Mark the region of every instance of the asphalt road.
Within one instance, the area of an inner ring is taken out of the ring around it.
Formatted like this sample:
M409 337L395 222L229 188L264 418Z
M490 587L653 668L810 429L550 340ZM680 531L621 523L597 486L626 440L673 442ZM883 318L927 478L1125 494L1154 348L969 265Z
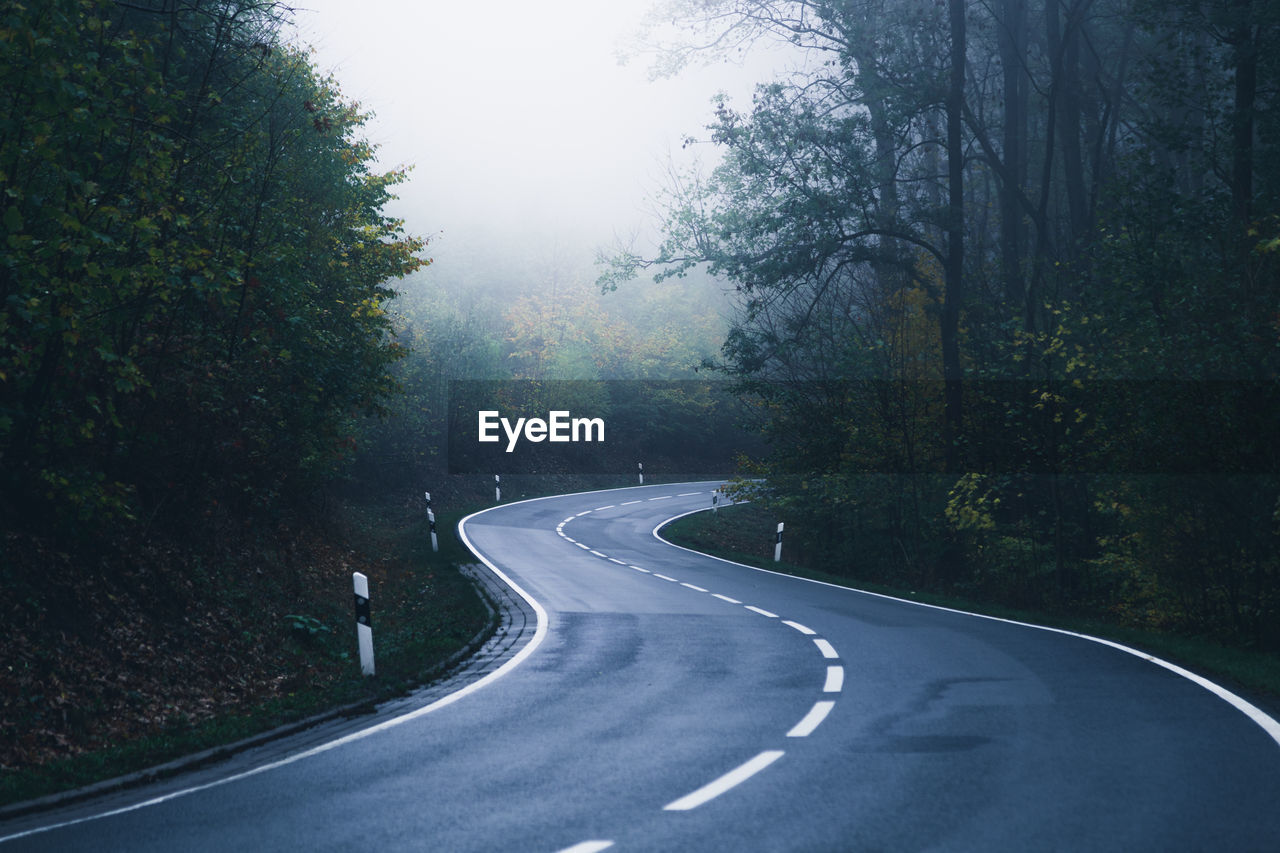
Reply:
M710 504L712 483L595 492L509 504L464 520L464 532L477 552L528 597L515 617L528 623L459 693L445 687L365 719L330 725L163 784L0 825L0 850L618 850L1279 850L1280 846L1280 724L1156 663L1085 638L913 604L749 569L669 546L651 533L662 520Z

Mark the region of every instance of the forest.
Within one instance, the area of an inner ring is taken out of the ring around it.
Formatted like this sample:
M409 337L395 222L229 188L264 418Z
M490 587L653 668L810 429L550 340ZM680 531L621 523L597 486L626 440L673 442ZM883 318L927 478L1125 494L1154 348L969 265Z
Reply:
M325 623L300 605L300 589L323 575L321 595L344 603L354 554L333 523L335 503L375 500L368 525L411 524L426 489L454 508L491 499L494 459L460 458L450 446L483 398L598 417L632 439L586 461L542 454L509 463L527 493L634 483L634 476L736 475L733 490L786 523L791 558L852 582L874 582L1280 651L1280 57L1280 7L1257 0L946 0L674 0L656 9L636 48L660 75L782 43L794 62L742 104L722 95L684 143L708 165L674 161L655 193L655 239L602 248L485 232L417 235L388 210L410 171L380 166L366 111L288 35L293 9L271 0L54 0L3 6L0 19L0 560L8 669L0 674L0 727L12 743L0 766L68 753L78 705L146 730L215 713L202 691L265 641L282 650L276 670L245 676L230 704L309 678ZM137 680L164 658L171 666L145 685ZM328 664L345 667L335 639Z
M1280 650L1280 445L1279 113L1280 51L1274 50L1280 7L1249 0L998 0L990 2L704 0L670 3L655 17L648 44L658 72L741 53L762 42L787 41L804 57L791 74L759 85L749 106L720 101L704 135L688 140L724 153L713 170L686 170L665 187L664 241L650 253L622 246L601 281L606 288L647 270L659 280L699 269L733 284L739 308L715 366L763 409L771 448L740 488L802 531L803 560L832 572L907 587L943 588L1022 607L1092 614L1111 621L1202 635L1254 648Z

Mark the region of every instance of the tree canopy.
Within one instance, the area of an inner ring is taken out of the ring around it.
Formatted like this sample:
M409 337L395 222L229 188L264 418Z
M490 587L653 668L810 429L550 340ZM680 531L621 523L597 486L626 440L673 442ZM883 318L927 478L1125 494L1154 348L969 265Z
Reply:
M741 304L719 366L767 404L775 450L760 468L771 488L762 497L804 521L816 560L831 568L982 589L1017 603L1110 610L1134 618L1280 646L1280 463L1274 439L1280 420L1280 287L1275 238L1280 222L1276 95L1280 57L1261 48L1277 36L1280 18L1268 4L1217 0L1156 4L1135 0L923 4L908 0L676 0L654 17L677 24L673 41L655 40L661 70L772 38L793 43L802 59L795 72L759 86L750 106L716 102L706 140L724 153L711 174L686 174L667 190L663 242L651 257L621 252L604 284L649 267L663 277L704 264L736 285Z
M378 407L393 387L387 368L401 355L383 306L392 293L385 282L419 268L421 243L382 211L404 171L375 172L372 146L359 135L367 116L280 34L290 10L266 0L157 0L127 4L105 0L54 0L31 4L6 4L0 22L0 500L6 518L83 530L122 520L180 519L222 507L260 508L304 489L351 449L353 421Z

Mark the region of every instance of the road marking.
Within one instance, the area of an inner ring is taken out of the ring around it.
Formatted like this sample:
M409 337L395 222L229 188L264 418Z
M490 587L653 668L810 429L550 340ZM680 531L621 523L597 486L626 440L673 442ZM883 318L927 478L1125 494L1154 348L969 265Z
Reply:
M607 505L600 507L596 508L593 512L597 512L609 509L615 508L615 505Z
M743 603L740 601L721 594L713 594L713 597L732 604L739 605Z
M627 501L620 504L620 506L626 506L636 504L642 502L642 499L636 499L638 500Z
M778 618L776 614L755 606L747 605L746 609L769 618Z
M787 733L786 737L806 737L814 731L825 719L836 703L827 699L816 703L800 722Z
M1220 685L1170 662L1117 642L1079 632L931 604L827 582L787 575L719 557L674 544L659 535L659 530L677 519L713 508L705 507L676 515L657 524L650 533L654 538L671 547L697 554L710 559L751 570L790 578L796 581L828 587L865 596L921 607L1073 637L1106 646L1152 663L1192 682L1222 699L1263 729L1276 744L1280 746L1280 721L1238 695Z
M844 670L843 666L833 665L827 668L826 680L823 689L823 693L834 693L842 690L844 678Z
M650 501L656 501L665 499L669 499L673 497L672 495L667 495L665 496L661 496L648 499Z
M607 555L592 549L588 549L590 553L599 557L606 558Z
M562 534L561 534L565 540L571 543L577 544L577 540L574 539L566 535Z
M629 567L640 572L646 573L650 573L650 570L634 565L629 565Z
M702 492L688 492L686 493L681 493L677 495L678 497L691 496L702 494Z
M590 550L588 545L580 542L575 541L574 544L581 548L585 550Z
M593 511L591 510L586 510L575 515L574 518L579 517L581 517L591 513Z
M666 581L674 582L678 582L677 579L658 573L653 573L654 577L662 579Z
M815 631L799 623L788 620L784 620L783 623L805 635L812 635L816 633Z
M684 811L693 809L713 799L745 781L771 764L785 754L782 750L764 751L745 763L708 784L665 806L663 810L674 811Z
M705 593L709 591L704 588L688 583L682 581L681 585L695 591Z
M613 846L614 842L612 841L591 840L578 843L559 852L560 853L598 853Z
M813 641L821 652L824 658L831 659L837 659L839 655L827 640L820 638L815 638Z
M620 565L627 565L624 561L611 557L607 559L611 560L610 561Z

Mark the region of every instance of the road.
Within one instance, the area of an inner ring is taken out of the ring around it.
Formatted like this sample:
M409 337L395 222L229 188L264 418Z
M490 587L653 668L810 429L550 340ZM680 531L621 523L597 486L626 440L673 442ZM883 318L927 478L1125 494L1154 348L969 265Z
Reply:
M1144 658L1086 638L904 602L742 567L671 546L652 533L665 519L710 505L712 482L569 495L503 505L464 520L463 533L484 560L518 588L525 627L460 693L446 687L362 719L326 727L163 784L0 825L0 853L16 850L609 850L1280 850L1280 725L1257 710Z

